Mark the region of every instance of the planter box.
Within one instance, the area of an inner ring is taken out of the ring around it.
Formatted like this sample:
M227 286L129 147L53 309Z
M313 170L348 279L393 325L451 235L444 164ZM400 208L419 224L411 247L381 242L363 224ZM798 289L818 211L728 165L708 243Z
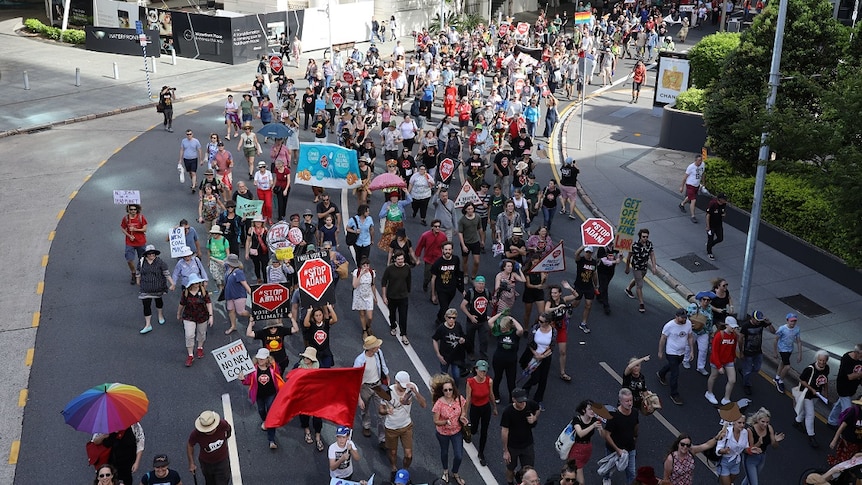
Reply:
M702 114L678 110L671 105L665 105L663 108L659 146L663 148L688 152L699 153L706 142L706 130Z

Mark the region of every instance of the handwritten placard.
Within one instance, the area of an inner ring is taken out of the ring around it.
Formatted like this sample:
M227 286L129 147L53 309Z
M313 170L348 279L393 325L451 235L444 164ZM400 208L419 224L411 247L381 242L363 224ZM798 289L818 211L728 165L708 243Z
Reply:
M211 351L227 382L231 382L253 371L253 364L251 359L248 354L243 341L238 340Z
M616 229L614 244L614 248L619 251L630 251L632 246L639 214L641 200L628 197L624 200L621 209L619 219L619 223Z
M140 190L113 190L113 196L114 204L118 205L137 204L141 204L140 197Z
M237 197L236 204L237 202L236 210L236 214L243 218L253 218L254 216L262 213L263 201L261 200L251 200L241 197Z
M170 250L172 258L177 258L181 257L182 250L186 245L185 231L183 227L177 227L172 229L171 230L169 236Z

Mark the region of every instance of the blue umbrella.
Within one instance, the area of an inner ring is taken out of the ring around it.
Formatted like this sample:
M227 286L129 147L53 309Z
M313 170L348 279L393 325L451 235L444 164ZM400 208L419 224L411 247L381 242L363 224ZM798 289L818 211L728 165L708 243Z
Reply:
M281 138L283 139L288 138L294 134L293 130L283 124L279 123L271 123L264 126L264 127L257 131L259 135L270 138Z

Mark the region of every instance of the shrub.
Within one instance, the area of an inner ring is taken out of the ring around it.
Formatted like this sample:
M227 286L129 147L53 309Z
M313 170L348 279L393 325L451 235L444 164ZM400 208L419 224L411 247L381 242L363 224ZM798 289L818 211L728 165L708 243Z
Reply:
M706 88L721 76L725 60L740 44L740 33L716 33L705 37L689 50L689 57L692 83L697 87Z
M71 29L66 31L63 35L63 41L73 44L84 44L86 39L85 31L76 29Z
M46 26L40 21L36 19L31 18L24 20L24 26L30 31L36 33L41 33Z
M706 102L705 90L692 87L678 95L675 104L675 108L680 110L699 113L702 113Z
M24 25L29 31L40 34L47 38L54 40L61 40L61 29L43 24L40 20L30 18L24 21ZM62 41L74 44L81 44L85 43L85 31L76 29L67 29L62 35Z

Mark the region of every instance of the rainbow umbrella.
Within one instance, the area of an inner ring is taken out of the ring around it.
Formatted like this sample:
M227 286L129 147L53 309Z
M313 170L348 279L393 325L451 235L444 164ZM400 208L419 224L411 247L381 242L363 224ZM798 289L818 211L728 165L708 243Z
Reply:
M105 434L123 430L140 420L147 412L149 403L146 394L137 387L120 383L105 383L89 389L73 399L67 404L62 412L66 423L79 431L91 433L101 433Z

